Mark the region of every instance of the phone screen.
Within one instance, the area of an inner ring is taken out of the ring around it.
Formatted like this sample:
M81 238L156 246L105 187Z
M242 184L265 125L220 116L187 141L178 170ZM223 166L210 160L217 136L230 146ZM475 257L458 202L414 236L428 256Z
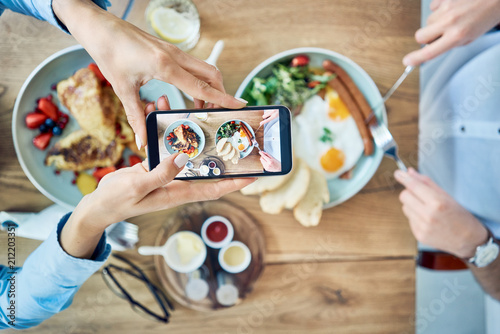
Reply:
M271 107L250 107L238 110L213 109L156 112L148 117L148 153L151 168L167 157L178 152L183 152L189 155L190 159L177 178L209 178L247 176L280 175L288 173L291 168L290 112L284 106L273 106Z

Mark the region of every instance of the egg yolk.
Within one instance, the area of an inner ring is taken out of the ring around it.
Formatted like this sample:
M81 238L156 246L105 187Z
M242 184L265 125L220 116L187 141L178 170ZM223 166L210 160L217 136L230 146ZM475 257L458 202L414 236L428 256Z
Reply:
M327 101L328 111L328 116L334 121L339 122L345 119L351 115L345 104L340 98L337 92L336 92L329 87L327 87L327 92L325 96L325 100Z
M345 156L344 152L338 149L334 148L330 148L326 153L321 156L320 161L322 167L325 171L330 172L335 172L339 170L343 165L345 160Z
M244 144L240 144L239 143L238 148L241 152L242 149L243 151L245 147Z
M246 137L246 135L244 131L242 130L240 130L240 136L242 137Z

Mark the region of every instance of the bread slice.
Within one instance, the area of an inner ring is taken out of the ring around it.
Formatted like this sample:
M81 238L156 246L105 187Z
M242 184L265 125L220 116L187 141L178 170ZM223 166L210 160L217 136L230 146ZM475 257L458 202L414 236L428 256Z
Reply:
M297 161L291 172L291 176L285 183L275 190L264 193L260 199L260 204L263 211L272 214L278 214L285 208L290 209L294 208L304 196L308 189L311 175L310 169L302 159L297 159Z
M260 194L266 191L270 191L274 190L278 188L282 185L289 179L292 174L290 172L289 174L276 176L271 176L258 178L256 181L240 190L243 195L255 195Z
M231 152L231 151L233 148L232 144L228 142L227 142L222 149L218 154L220 156L224 156Z
M304 197L295 207L293 211L295 219L296 219L304 226L314 226L318 225L321 219L323 208L323 204L328 202L330 198L327 181L324 175L319 171L311 169L311 177L308 189Z
M221 138L218 142L216 146L216 149L217 153L220 153L225 145L228 139L229 138Z
M234 164L238 164L239 158L240 160L240 154L238 150L231 160L232 163Z
M223 157L224 162L225 161L230 160L237 154L239 154L238 150L237 149L233 147L233 150L229 153Z

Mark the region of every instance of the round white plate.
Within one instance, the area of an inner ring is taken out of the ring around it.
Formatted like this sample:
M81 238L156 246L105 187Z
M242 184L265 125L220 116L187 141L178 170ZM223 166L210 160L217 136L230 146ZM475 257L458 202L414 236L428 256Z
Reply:
M218 128L215 135L216 140L215 143L216 146L219 140L217 139L218 135L220 129L223 125L232 121L234 121L238 124L242 123L246 125L247 129L251 132L252 136L255 137L255 133L252 127L246 122L241 120L235 119L231 119L221 124ZM240 154L240 159L242 159L248 156L252 151L254 147L253 143L249 142L249 146L243 151L239 152ZM236 144L231 141L230 140L231 144L235 149L239 149L234 145Z
M198 147L198 153L190 159L190 160L195 158L202 153L205 145L205 136L203 130L195 123L187 119L181 119L175 121L169 125L165 131L164 136L164 144L166 149L170 154L174 154L178 152L178 151L172 148L169 144L166 138L170 133L174 131L175 127L176 129L180 124L187 125L199 136L200 140Z
M305 47L285 51L275 55L267 59L250 72L239 87L235 95L237 97L241 97L251 82L254 77L268 77L271 73L274 64L284 62L288 62L297 55L306 54L310 59L310 66L321 68L323 60L329 59L340 66L348 73L367 100L372 107L383 106L376 110L375 114L379 120L387 124L387 117L385 107L382 102L382 97L376 85L367 73L358 65L348 58L333 51L319 48ZM378 168L383 157L383 151L376 146L374 152L371 156L362 156L357 163L353 171L353 176L350 180L340 179L328 180L328 186L330 194L330 202L324 205L324 208L328 208L333 207L347 200L359 192L369 181L373 176Z

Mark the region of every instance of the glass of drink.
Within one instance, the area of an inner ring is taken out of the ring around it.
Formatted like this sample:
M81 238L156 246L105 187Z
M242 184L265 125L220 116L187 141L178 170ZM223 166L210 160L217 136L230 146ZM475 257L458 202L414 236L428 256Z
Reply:
M166 41L175 45L184 51L188 51L194 47L198 41L200 36L200 20L197 8L191 0L151 0L148 5L145 12L145 17L151 33L156 36Z

